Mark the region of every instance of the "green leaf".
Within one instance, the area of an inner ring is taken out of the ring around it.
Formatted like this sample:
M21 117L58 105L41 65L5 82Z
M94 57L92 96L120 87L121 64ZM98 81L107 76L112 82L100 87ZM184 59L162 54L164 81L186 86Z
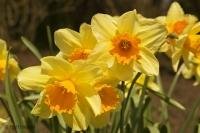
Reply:
M34 94L24 97L24 100L28 101L37 100L38 99L40 95L38 94Z
M47 35L49 47L50 52L53 53L53 41L52 40L54 39L52 39L50 26L46 26Z
M198 124L197 129L197 133L200 133L200 124Z
M29 50L40 60L41 56L42 57L40 53L34 45L35 44L33 44L26 38L22 36L21 35L21 39L22 41Z
M175 100L171 98L170 98L167 96L166 96L163 94L159 92L154 91L150 89L148 89L149 91L150 92L158 97L162 100L166 102L168 104L178 108L182 110L185 110L185 107Z
M8 104L8 107L10 111L12 119L13 119L14 125L17 131L17 133L23 133L26 126L24 122L23 121L23 116L21 115L18 107L20 107L17 104L17 100L15 96L16 96L14 92L15 92L13 87L12 89L11 81L9 75L8 63L9 61L9 51L8 51L6 63L6 68L4 84L5 88L5 92Z
M148 128L150 132L151 133L160 133L159 128L158 130L158 126L159 125L155 124L151 126L148 126Z

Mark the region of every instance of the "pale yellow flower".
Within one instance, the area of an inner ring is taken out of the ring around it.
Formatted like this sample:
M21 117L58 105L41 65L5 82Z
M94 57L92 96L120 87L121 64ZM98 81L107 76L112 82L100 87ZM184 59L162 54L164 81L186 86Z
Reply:
M4 78L6 70L5 71L6 67L6 63L8 51L7 50L6 43L5 41L0 39L0 80L4 80ZM8 62L8 67L9 75L11 79L11 80L15 79L17 75L20 70L20 69L17 62L12 56L11 54Z
M119 89L117 89L117 86L119 82L120 81L113 77L115 76L109 75L107 72L102 75L102 76L97 79L96 78L96 82L94 86L98 93L101 99L101 112L100 114L96 116L92 116L91 119L91 123L94 127L99 128L100 128L107 125L110 120L110 116L112 112L116 111L119 107L121 103L122 99L122 95Z
M189 14L185 14L183 10L180 5L176 2L173 2L170 7L168 11L167 16L163 16L156 18L164 25L165 25L168 31L168 35L166 38L166 43L161 47L160 51L162 52L166 52L166 53L172 60L172 65L174 70L176 71L178 67L180 59L182 55L183 44L184 44L186 37L188 33L191 29L194 24L196 23L197 19L195 16Z
M91 55L93 50L96 45L96 40L92 33L90 25L83 23L80 27L80 33L77 32L70 29L64 28L66 29L60 29L56 31L55 31L54 35L55 41L56 46L60 49L61 52L57 55L63 57L69 61L72 62L79 60L85 60Z
M136 11L132 11L125 13L117 18L117 19L111 16L104 14L99 14L95 15L92 19L91 26L94 34L98 42L96 49L97 51L101 51L101 57L98 59L106 63L108 68L111 70L112 74L116 76L119 80L127 80L131 78L134 71L141 72L151 75L157 75L159 70L158 71L159 66L158 62L156 58L153 53L157 50L164 41L166 35L166 31L164 26L158 23L154 20L145 18L140 15L137 15Z
M62 115L67 125L71 127L74 130L85 130L89 123L91 115L96 116L101 113L101 99L97 91L93 87L93 83L96 78L99 74L99 69L92 65L79 64L77 65L71 64L67 61L59 57L45 57L41 59L41 66L35 66L27 68L21 71L18 77L18 83L21 89L26 90L35 90L40 92L40 97L32 111L32 114L39 116L43 118L49 118L55 115Z

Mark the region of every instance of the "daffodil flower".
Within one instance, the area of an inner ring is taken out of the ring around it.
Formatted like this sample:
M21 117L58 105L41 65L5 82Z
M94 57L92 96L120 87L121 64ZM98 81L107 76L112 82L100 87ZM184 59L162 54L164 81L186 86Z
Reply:
M137 15L136 11L131 11L122 15L117 18L104 14L98 14L93 17L91 23L92 30L97 40L97 46L96 50L102 51L102 56L101 60L107 64L107 66L118 79L123 80L127 80L131 78L134 71L138 72L142 72L146 74L153 75L157 75L159 70L159 65L157 60L153 53L157 50L164 41L166 35L166 31L165 27L154 20L145 18L140 15Z
M161 23L165 25L168 31L168 35L166 38L166 42L160 49L161 52L166 52L166 53L172 60L172 64L173 68L175 71L177 70L181 55L181 50L182 52L184 42L189 31L191 30L192 26L196 23L197 19L195 16L189 14L185 14L183 10L180 5L176 2L173 2L170 7L168 11L167 16L161 16L157 18Z
M193 63L200 58L200 35L197 34L200 32L200 22L199 22L194 25L193 26L190 30L186 35L182 36L183 38L178 40L179 44L180 47L181 45L181 48L176 48L176 50L172 55L172 62L174 66L175 70L178 67L180 59L183 58L184 63L185 67L189 67L186 69L190 69L191 65L191 63Z
M22 90L34 90L40 92L40 97L37 102L31 113L35 115L39 116L43 118L49 118L55 115L62 115L67 125L71 127L72 129L77 131L86 129L90 120L90 115L96 116L101 113L101 99L97 91L93 87L93 83L95 78L99 75L98 70L94 65L90 66L86 66L85 64L74 65L70 63L64 59L57 57L45 57L41 59L41 66L35 66L27 68L21 71L18 76L18 84Z
M96 82L94 86L94 87L97 91L100 97L101 101L101 112L99 115L95 116L93 115L91 118L91 123L94 127L99 128L100 128L107 125L110 120L111 113L117 110L119 107L122 100L122 95L119 89L117 89L117 86L119 82L115 77L111 75L106 72L107 73L105 73L97 79L96 78Z
M92 33L90 25L83 23L80 27L80 33L77 32L70 29L60 29L56 31L55 31L54 35L55 41L56 46L60 49L61 52L57 55L60 55L66 59L70 62L73 62L79 60L85 60L91 55L93 50L96 45L96 40Z
M5 41L0 39L0 80L4 80L6 65L7 56L8 52L7 50L6 43ZM17 75L20 70L18 64L14 58L12 57L10 57L8 63L8 69L10 77L11 80L15 79Z

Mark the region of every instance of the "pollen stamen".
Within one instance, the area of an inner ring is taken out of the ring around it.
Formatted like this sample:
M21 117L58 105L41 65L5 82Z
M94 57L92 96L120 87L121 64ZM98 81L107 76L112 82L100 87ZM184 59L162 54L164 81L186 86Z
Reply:
M75 49L71 54L69 57L69 61L72 62L76 60L86 60L88 57L91 51L92 50L87 49L83 49L79 48L81 49Z
M139 47L140 39L137 38L137 37L129 35L130 34L120 34L113 38L112 43L112 49L110 50L110 54L111 54L116 57L116 58L118 62L118 63L125 64L129 64L132 60L136 60L139 56Z

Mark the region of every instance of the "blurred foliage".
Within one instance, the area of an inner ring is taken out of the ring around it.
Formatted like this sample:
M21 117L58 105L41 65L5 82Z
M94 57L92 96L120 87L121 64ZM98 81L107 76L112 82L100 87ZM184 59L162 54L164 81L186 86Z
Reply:
M21 50L25 49L20 40L20 36L25 36L35 44L40 49L44 48L48 49L48 43L46 30L46 26L50 26L53 36L53 33L56 29L66 27L71 28L77 30L81 23L84 22L90 23L91 18L94 14L99 13L107 13L111 15L116 15L121 14L129 10L137 9L139 13L140 13L147 17L155 17L160 15L164 15L167 10L170 3L174 1L170 0L0 0L0 38L7 40L12 46L16 50ZM200 17L200 0L179 0L179 2L187 13L192 13Z

